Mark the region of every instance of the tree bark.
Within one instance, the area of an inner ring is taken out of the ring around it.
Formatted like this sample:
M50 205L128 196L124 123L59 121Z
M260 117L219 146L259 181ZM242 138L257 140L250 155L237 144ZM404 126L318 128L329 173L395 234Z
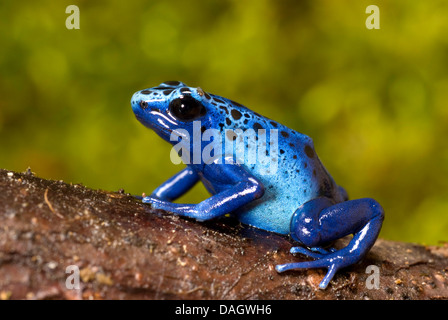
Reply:
M325 273L325 269L292 271L279 274L274 269L275 265L295 261L303 261L306 257L290 255L289 248L295 244L286 237L242 225L229 217L208 222L199 222L152 209L124 192L109 192L89 189L81 185L42 179L35 176L29 171L22 173L0 170L0 299L448 299L448 245L429 247L415 244L379 240L365 258L359 263L339 272L325 291L317 288ZM348 240L343 238L335 245L344 246ZM79 274L79 289L74 285Z

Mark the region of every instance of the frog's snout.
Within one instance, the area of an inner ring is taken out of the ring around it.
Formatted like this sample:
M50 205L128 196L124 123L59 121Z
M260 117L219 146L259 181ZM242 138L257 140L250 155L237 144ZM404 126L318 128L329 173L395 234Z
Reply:
M131 105L133 109L133 111L135 107L138 106L139 103L138 103L140 100L140 96L139 92L135 92L137 93L134 93L131 99Z
M142 112L148 108L148 102L147 102L139 91L139 92L134 93L131 100L131 105L134 112L135 113L137 114Z

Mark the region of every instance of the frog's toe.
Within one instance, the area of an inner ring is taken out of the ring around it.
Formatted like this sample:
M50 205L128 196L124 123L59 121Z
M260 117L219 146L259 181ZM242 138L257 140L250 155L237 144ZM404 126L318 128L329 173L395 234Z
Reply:
M319 289L325 289L336 273L340 269L346 266L343 262L338 259L330 258L323 258L312 261L308 261L295 263L289 263L275 266L276 271L280 273L290 270L297 269L322 268L326 268L328 269L327 273L319 285Z
M303 247L293 247L290 249L290 253L293 254L299 253L300 254L313 258L317 259L322 257L324 253L318 252L311 249L312 250L309 250Z
M293 247L290 249L290 253L293 254L299 253L300 254L316 259L322 258L324 256L332 253L336 251L336 249L334 248L330 248L326 249L319 247L312 247L308 248L300 247Z
M142 202L145 203L150 204L152 208L156 209L160 209L163 208L166 203L166 201L150 196L147 196L142 198Z
M321 247L310 247L309 250L319 253L323 255L326 255L334 252L338 250L332 247L325 249Z

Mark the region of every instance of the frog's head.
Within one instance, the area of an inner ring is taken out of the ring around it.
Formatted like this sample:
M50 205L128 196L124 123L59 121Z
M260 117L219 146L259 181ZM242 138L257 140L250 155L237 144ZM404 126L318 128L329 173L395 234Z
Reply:
M262 129L277 128L278 124L250 110L237 102L215 95L207 93L200 88L190 87L181 82L175 81L170 81L160 84L159 86L139 91L134 94L131 101L133 111L137 119L144 125L153 130L166 141L174 145L187 146L189 151L190 158L197 159L195 151L204 151L205 155L213 153L212 161L222 155L227 157L230 151L226 142L230 142L230 147L241 151L244 146L255 141L263 141L255 136L255 140L250 140ZM221 153L220 142L225 143L225 154ZM241 142L234 145L234 141ZM252 154L255 160L256 155Z
M215 118L211 115L216 107L210 104L211 96L199 88L188 87L184 83L176 81L167 81L155 87L139 91L134 94L131 101L133 111L137 119L144 125L154 131L165 140L170 142L170 137L173 131L180 129L186 130L191 134L193 131L193 122L197 120L201 122L201 130L212 127L210 121Z

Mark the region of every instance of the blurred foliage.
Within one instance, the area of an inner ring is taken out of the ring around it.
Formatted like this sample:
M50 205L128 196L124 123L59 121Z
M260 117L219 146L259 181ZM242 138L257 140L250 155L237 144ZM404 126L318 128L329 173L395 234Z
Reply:
M389 239L435 244L440 240L448 240L448 36L448 3L443 0L425 1L333 1L329 0L299 1L290 0L164 1L76 1L17 1L3 0L0 6L0 167L20 171L29 167L41 177L64 180L106 190L124 189L134 194L148 193L180 168L169 161L170 146L135 120L129 102L134 91L157 85L166 80L178 80L237 101L256 111L313 137L319 156L336 181L347 189L351 198L374 197L386 208L386 218L381 237ZM366 6L377 4L381 11L381 30L368 30L365 26ZM80 30L67 30L65 9L70 3L80 7ZM198 187L182 199L186 201L198 201L206 196L205 189Z

